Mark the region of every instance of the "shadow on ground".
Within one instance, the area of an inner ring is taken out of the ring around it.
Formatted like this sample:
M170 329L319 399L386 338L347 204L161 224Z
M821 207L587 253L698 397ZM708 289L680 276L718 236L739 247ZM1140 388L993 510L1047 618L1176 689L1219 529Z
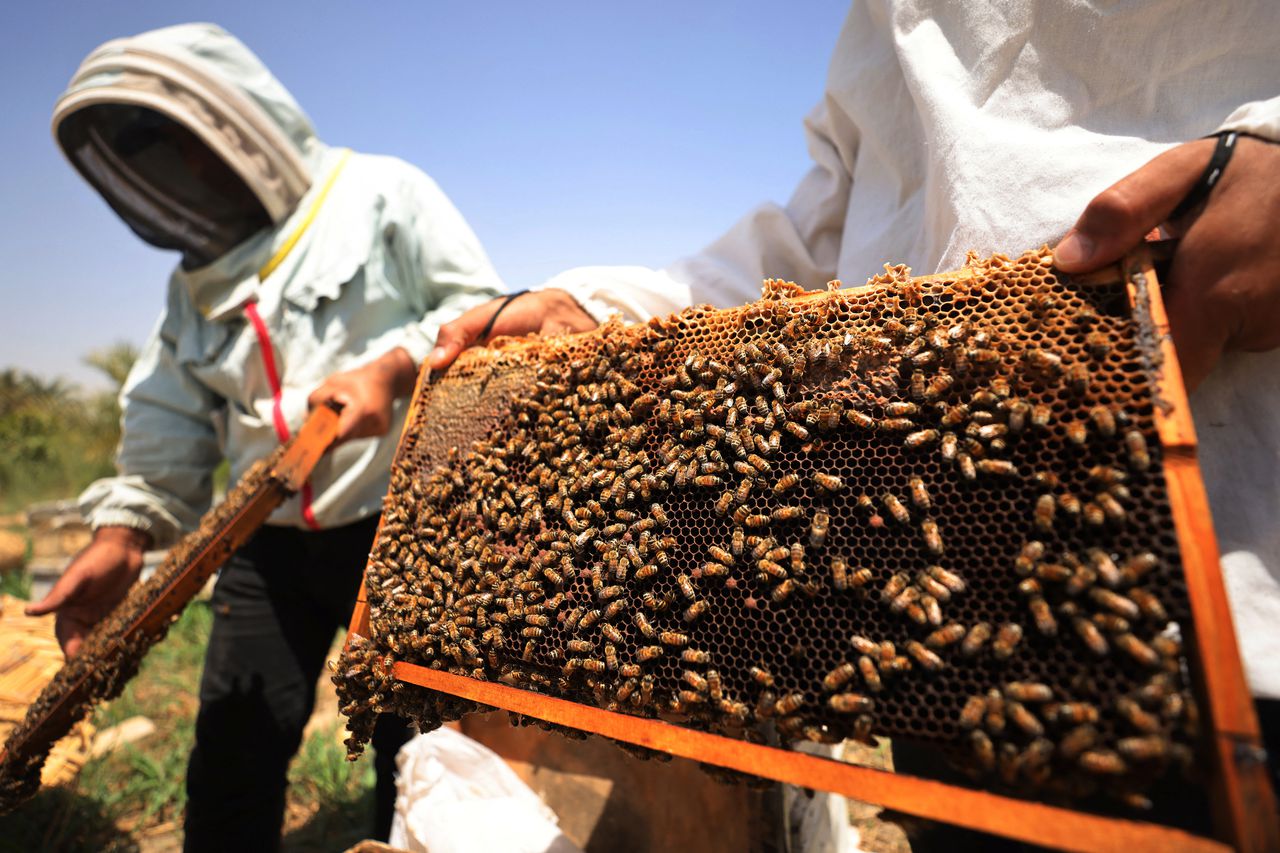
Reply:
M82 795L68 787L46 788L14 812L0 818L0 853L38 850L53 853L87 853L101 851L137 851L139 847L136 841L117 827L98 801Z
M292 814L287 822L295 826L284 834L281 849L283 853L315 853L345 850L372 835L374 795L372 790L366 790L359 797L325 802L307 817L301 825L294 824L296 819Z

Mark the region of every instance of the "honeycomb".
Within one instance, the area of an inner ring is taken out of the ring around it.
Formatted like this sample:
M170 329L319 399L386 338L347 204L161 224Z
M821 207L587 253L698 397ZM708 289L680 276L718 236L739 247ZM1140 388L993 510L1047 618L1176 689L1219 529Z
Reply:
M150 578L132 586L123 600L85 636L81 650L63 665L28 708L22 722L10 732L0 756L0 814L6 814L39 791L42 768L54 744L99 704L117 697L136 674L146 653L166 636L170 624L203 583L198 583L185 594L174 588L200 554L213 547L217 566L230 557L235 547L226 535L248 502L270 489L277 505L290 493L286 483L273 472L290 445L283 445L249 468L219 504L203 516L197 529L172 546ZM157 602L166 597L176 597L174 616L153 631L138 630L140 622Z
M770 726L783 743L886 736L935 746L980 784L1059 800L1101 796L1146 808L1152 783L1193 766L1198 721L1179 630L1190 626L1188 602L1153 419L1160 356L1146 315L1132 307L1123 281L1080 283L1054 270L1046 248L1016 257L971 258L961 272L913 279L906 267L889 267L863 288L807 293L789 282L767 281L762 300L730 311L701 306L633 327L614 321L589 334L512 342L466 354L445 377L422 387L397 456L380 532L366 571L371 637L353 636L334 674L358 754L379 711L395 711L429 729L480 706L393 680L389 664L402 661L758 742Z

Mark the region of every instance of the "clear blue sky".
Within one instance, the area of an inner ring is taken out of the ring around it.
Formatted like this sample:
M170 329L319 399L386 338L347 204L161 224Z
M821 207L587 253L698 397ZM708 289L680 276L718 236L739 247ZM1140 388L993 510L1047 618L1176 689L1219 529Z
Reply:
M702 2L389 2L147 2L6 3L0 14L0 78L6 81L0 120L0 258L0 368L12 366L89 385L99 382L79 361L86 352L121 339L141 343L156 318L173 256L148 248L133 236L60 157L47 125L52 105L84 55L109 38L185 21L209 20L228 28L259 54L308 111L323 140L361 150L398 155L430 172L467 217L510 287L526 287L568 267L601 262L658 266L703 246L760 200L785 200L808 164L800 122L821 95L827 61L847 7L842 0Z

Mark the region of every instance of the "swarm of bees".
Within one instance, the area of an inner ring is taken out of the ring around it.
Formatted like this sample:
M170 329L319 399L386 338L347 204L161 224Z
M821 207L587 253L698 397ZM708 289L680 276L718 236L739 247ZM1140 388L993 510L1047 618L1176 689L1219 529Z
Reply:
M285 495L283 483L271 474L287 447L283 445L266 458L255 464L226 495L225 500L202 518L199 528L170 548L163 562L148 580L134 585L117 607L87 635L77 656L66 662L29 708L23 721L9 734L0 768L0 814L8 812L36 793L39 788L41 769L53 744L98 704L118 696L128 681L136 674L145 654L167 634L168 622L154 633L130 630L160 597L168 593L173 582L237 517L249 499L269 487L279 487L282 500ZM230 557L229 549L222 557Z
M762 300L728 312L701 306L636 327L611 322L595 332L476 353L423 392L395 466L381 530L365 574L372 634L349 645L334 673L358 755L379 711L399 712L428 729L475 709L472 703L404 685L390 676L393 661L405 661L635 715L663 718L757 742L771 726L783 742L910 737L939 745L968 773L993 785L1072 798L1100 792L1142 806L1146 786L1170 767L1190 767L1197 722L1178 635L1188 612L1152 420L1151 358L1120 283L1079 288L1055 273L1045 251L971 260L961 275L913 281L904 267L889 267L866 288L806 294L786 282L767 281ZM480 400L485 387L490 417L457 408L471 435L448 426L450 405Z

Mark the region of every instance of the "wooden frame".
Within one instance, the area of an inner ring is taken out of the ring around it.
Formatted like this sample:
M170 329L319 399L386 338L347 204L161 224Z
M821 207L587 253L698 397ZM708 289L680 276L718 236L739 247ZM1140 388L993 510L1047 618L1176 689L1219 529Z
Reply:
M1102 816L741 741L649 719L635 717L402 662L393 664L393 674L401 681L651 749L787 783L838 793L932 820L1066 850L1091 851L1175 850L1198 851L1280 851L1280 828L1253 704L1243 670L1222 577L1208 503L1198 465L1195 433L1150 250L1142 246L1114 268L1087 277L1092 280L1113 282L1124 277L1133 311L1144 318L1159 337L1160 359L1153 367L1158 375L1156 425L1164 453L1164 470L1190 599L1195 642L1189 651L1197 693L1203 700L1216 840L1155 823ZM368 607L362 583L349 633L369 636ZM413 422L422 384L431 380L425 367L419 377L405 429ZM962 271L924 279L964 277Z

